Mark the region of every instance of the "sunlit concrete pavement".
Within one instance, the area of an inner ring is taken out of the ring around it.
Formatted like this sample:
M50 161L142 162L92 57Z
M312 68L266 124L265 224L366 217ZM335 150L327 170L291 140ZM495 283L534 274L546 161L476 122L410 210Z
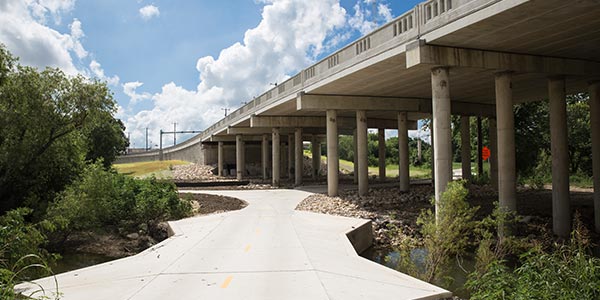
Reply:
M62 294L62 299L306 299L437 299L451 296L449 292L359 257L345 234L369 222L364 220L293 211L297 204L310 194L302 191L288 190L262 190L258 191L192 191L200 193L218 194L240 198L250 203L245 209L222 214L185 219L170 223L175 235L138 255L58 275L58 292ZM54 278L47 278L36 281L49 293L56 291ZM20 285L18 289L37 288L32 285Z

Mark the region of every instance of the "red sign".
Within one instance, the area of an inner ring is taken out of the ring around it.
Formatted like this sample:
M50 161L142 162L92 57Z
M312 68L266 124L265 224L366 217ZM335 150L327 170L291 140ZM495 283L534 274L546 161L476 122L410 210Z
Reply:
M483 160L488 160L491 154L491 153L490 149L486 146L484 146L482 150L482 156Z

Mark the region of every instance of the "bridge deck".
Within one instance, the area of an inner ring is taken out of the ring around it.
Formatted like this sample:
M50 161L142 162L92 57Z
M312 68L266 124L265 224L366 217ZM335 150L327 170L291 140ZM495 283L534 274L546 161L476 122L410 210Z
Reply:
M310 194L306 192L289 190L266 190L262 191L208 191L203 193L213 193L236 197L246 201L250 204L244 210L209 216L191 218L171 223L176 235L138 255L91 267L58 275L59 292L63 294L62 299L288 299L390 299L437 299L451 296L449 292L387 268L358 256L345 233L369 222L364 220L293 211L297 204ZM36 281L48 291L52 290L55 282L51 277Z

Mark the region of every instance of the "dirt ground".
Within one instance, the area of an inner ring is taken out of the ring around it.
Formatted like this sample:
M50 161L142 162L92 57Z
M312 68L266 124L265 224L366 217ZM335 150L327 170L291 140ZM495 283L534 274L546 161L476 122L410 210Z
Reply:
M119 233L117 229L109 229L104 232L78 232L71 234L65 243L65 251L72 253L86 253L102 255L108 257L119 258L134 255L158 243L167 238L167 227L166 223L160 223L157 227L149 232L142 230L137 232L125 233ZM195 216L213 214L242 209L247 206L247 203L239 199L230 197L204 194L180 194L180 197L191 197Z

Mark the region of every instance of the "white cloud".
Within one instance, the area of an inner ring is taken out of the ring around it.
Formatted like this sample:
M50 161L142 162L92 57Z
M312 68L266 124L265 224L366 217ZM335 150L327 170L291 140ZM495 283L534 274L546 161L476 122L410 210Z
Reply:
M221 51L217 58L208 56L199 58L196 65L200 81L196 90L190 91L171 83L163 86L161 92L152 96L154 107L150 110L142 111L126 119L127 130L132 132L132 140L137 139L138 143L142 141L145 127L154 128L154 131L170 128L172 122L179 122L178 128L185 130L205 129L223 116L221 107L238 107L241 102L249 100L265 91L269 86L269 82L282 82L291 74L312 63L323 50L327 39L334 34L334 30L345 26L345 11L340 5L338 0L261 0L265 5L262 12L262 20L256 27L246 31L243 42L238 42Z
M391 21L393 18L391 9L388 5L381 3L377 6L377 12L378 14L386 23Z
M267 90L270 82L281 82L316 60L319 55L348 40L357 30L363 34L372 30L391 17L391 11L387 5L374 6L374 0L362 0L354 7L356 11L353 16L347 16L345 9L340 6L339 0L257 0L264 5L261 22L254 28L247 30L242 41L222 50L217 57L209 56L201 57L196 64L199 75L199 83L196 90L187 90L172 82L163 86L161 91L151 96L154 105L152 109L138 112L124 120L132 140L139 145L143 141L146 127L152 128L152 132L158 133L159 129L170 129L173 122L178 122L178 129L187 130L203 130L223 117L221 108L230 107L237 108L242 101L247 101ZM135 90L141 87L141 83L132 82L127 93L133 103L146 98L147 94L138 94ZM157 134L153 140L159 140Z
M150 99L151 95L147 93L145 93L139 94L135 91L144 84L143 83L138 81L134 81L136 82L128 82L123 84L123 91L129 98L130 96L130 104L134 104L139 101L141 100Z
M103 81L106 81L109 85L113 86L117 86L118 85L120 80L119 76L115 75L111 77L107 77L104 72L104 71L101 66L102 65L95 60L92 60L89 66L90 70L91 70L93 75L99 79Z
M142 19L147 20L151 19L151 18L159 16L160 14L159 8L153 5L148 5L139 9L139 13L142 18Z
M69 33L62 33L45 24L48 15L52 16L55 23L59 23L62 15L71 12L76 0L0 0L0 43L3 43L12 54L20 58L20 64L36 67L42 69L46 67L54 67L59 68L69 75L82 74L86 76L95 76L111 85L117 85L119 81L119 76L106 77L98 61L92 60L89 64L89 69L85 67L84 59L89 59L89 52L83 47L82 40L85 36L81 21L76 18L68 25Z
M74 8L75 0L26 0L21 1L28 6L32 14L35 19L43 24L47 23L47 15L51 15L53 18L55 24L61 24L61 14L69 12Z

